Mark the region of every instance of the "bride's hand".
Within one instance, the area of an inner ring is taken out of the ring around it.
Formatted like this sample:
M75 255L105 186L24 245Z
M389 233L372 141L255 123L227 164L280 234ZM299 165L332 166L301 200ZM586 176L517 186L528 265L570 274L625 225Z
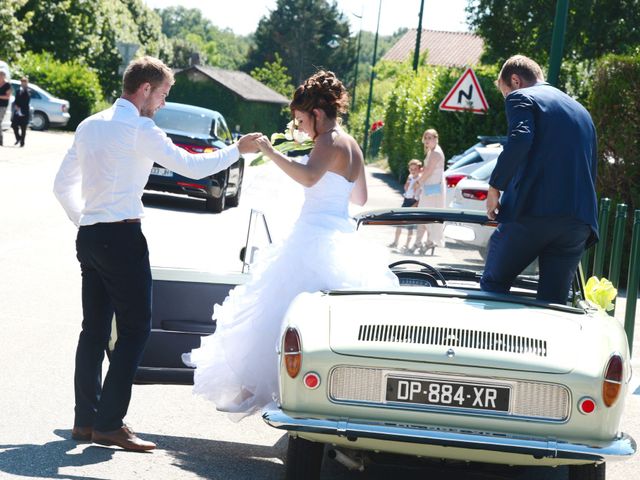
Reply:
M248 153L252 153L257 152L258 148L256 141L261 135L260 133L251 133L243 136L237 141L237 145L238 149L241 154Z
M258 147L263 154L268 155L274 152L274 149L269 139L264 135L262 135L256 139L256 143Z

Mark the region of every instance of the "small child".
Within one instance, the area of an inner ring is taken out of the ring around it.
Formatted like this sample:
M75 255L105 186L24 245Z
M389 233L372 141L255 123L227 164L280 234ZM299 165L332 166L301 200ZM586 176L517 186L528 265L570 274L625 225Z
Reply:
M422 162L417 159L413 159L408 162L409 174L404 185L404 190L402 207L417 207L420 196L420 189L416 182L420 175L422 167ZM402 250L405 252L409 250L409 245L416 227L414 225L406 227L407 231L407 238L406 243ZM394 241L387 246L390 248L396 248L400 239L402 228L397 226Z

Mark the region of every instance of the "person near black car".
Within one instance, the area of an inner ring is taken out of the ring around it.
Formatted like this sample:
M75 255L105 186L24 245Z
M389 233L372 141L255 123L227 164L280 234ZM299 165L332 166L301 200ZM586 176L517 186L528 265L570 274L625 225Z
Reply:
M122 94L112 107L87 118L77 128L73 144L65 156L54 182L54 193L73 223L79 227L76 242L77 255L82 273L82 298L83 320L76 352L74 384L75 388L75 414L72 439L119 446L127 450L142 451L154 449L156 444L141 439L123 423L130 402L133 379L150 333L151 319L151 274L147 244L139 221L143 216L142 193L154 161L184 176L201 178L227 168L238 160L240 154L257 151L256 140L260 134L247 134L236 143L211 153L193 154L176 146L152 120L154 113L162 107L174 81L171 69L154 57L143 57L131 62L124 73ZM101 366L110 335L114 312L118 335L106 377L102 383Z
M27 127L29 122L30 102L30 96L27 77L22 77L20 81L20 87L16 93L13 105L12 119L11 123L16 140L15 145L20 144L20 147L24 147Z
M0 124L4 118L9 102L11 94L11 87L10 83L6 81L6 75L4 71L0 70ZM0 146L4 145L3 144L3 139L2 128L0 128Z

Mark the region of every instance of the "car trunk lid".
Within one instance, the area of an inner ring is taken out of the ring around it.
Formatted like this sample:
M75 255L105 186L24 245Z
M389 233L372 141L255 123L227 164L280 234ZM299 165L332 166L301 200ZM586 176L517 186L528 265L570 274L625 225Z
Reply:
M407 295L394 295L394 301L389 302L389 295L347 295L329 296L331 321L330 326L330 347L338 354L408 361L437 363L464 366L533 371L547 373L566 373L573 369L579 343L576 339L581 333L580 315L527 305L482 299Z

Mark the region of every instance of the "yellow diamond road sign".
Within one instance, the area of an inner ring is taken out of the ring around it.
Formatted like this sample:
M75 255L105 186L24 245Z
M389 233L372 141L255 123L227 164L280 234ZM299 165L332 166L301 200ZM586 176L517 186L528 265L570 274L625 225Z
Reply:
M468 111L479 114L484 114L489 108L486 99L475 74L471 68L467 68L439 106L440 110L447 111Z

